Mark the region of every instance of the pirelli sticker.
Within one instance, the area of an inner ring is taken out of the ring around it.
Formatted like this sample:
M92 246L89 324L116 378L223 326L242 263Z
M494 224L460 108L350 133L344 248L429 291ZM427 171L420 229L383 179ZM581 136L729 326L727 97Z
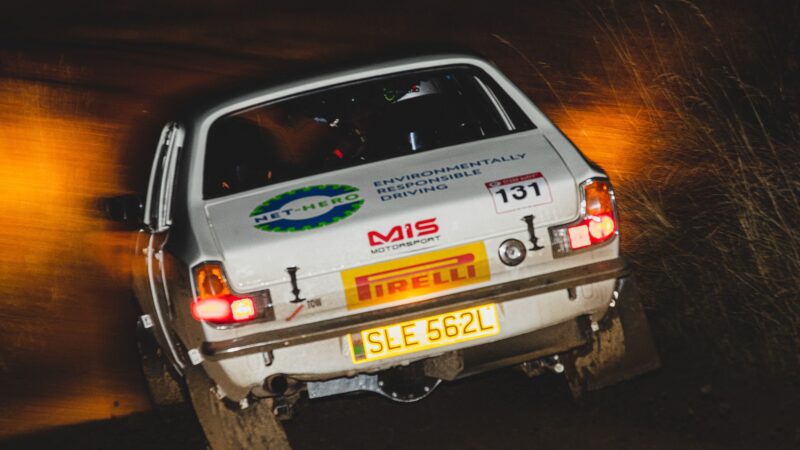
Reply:
M490 271L483 241L460 246L426 253L367 266L360 267L340 272L349 310L393 302L487 281L490 279Z

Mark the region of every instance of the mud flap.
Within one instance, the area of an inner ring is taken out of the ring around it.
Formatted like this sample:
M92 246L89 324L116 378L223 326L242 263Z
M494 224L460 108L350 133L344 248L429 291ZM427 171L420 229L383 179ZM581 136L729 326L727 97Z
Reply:
M598 324L600 329L592 334L590 324L585 327L591 335L586 346L576 349L563 356L568 384L574 397L578 398L585 393L603 388L659 368L660 362L640 299L639 291L633 279L628 278L619 279L617 288L618 296L615 302L615 307L609 309L605 317Z

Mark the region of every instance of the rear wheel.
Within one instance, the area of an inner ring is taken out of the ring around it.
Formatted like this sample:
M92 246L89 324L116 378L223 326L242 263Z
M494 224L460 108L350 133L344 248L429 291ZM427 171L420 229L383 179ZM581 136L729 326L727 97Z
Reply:
M659 368L660 361L640 299L639 292L632 279L622 279L619 288L620 295L614 307L610 307L605 317L598 323L599 329L591 335L589 342L585 347L574 350L563 357L566 368L566 377L573 395L576 399L588 391L597 390Z
M162 407L179 404L186 401L182 384L163 355L162 351L149 331L140 324L137 327L137 346L140 358L142 369L151 399L155 406Z
M249 449L289 450L290 446L282 426L272 410L273 403L272 399L263 399L244 409L230 408L222 401L218 399L214 392L214 384L201 367L191 367L186 370L185 378L190 398L195 410L198 420L204 431L212 450L240 450Z

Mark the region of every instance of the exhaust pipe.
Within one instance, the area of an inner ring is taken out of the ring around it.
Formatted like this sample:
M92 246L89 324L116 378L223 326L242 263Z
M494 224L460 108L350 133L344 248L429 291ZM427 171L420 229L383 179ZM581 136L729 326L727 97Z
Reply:
M290 381L285 375L281 374L277 374L268 377L264 383L264 388L270 393L274 395L282 395L286 393L289 388Z

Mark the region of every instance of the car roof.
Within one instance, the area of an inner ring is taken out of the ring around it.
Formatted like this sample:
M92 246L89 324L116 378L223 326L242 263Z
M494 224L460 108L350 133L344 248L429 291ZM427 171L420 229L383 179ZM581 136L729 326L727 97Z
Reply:
M487 59L472 51L461 48L428 46L423 50L382 50L379 54L361 54L341 56L334 59L311 61L303 61L299 63L287 63L283 69L255 76L249 75L228 80L210 88L205 88L200 92L188 92L169 101L175 107L171 108L172 118L179 118L190 123L233 99L255 94L259 92L288 83L301 83L305 80L334 77L340 74L357 71L365 71L376 68L387 68L415 62L424 62L450 58L471 59L477 61L487 61Z

